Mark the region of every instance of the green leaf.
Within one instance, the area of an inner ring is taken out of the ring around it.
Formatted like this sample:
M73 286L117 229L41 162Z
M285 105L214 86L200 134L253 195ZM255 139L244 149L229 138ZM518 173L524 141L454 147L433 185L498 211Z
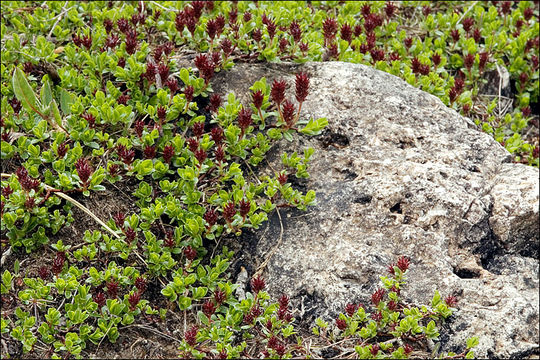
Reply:
M319 135L322 131L328 124L328 122L326 118L321 118L314 120L315 119L311 119L308 123L304 128L299 131L303 133L303 134L310 135Z
M479 340L478 337L472 337L468 339L467 340L466 345L467 343L467 349L470 349L477 346L479 344Z
M441 301L441 296L438 290L436 290L432 300L431 306L434 307L436 307Z
M53 99L52 98L51 106L54 118L57 124L61 127L63 126L62 122L62 118L57 105L56 101Z
M45 77L44 78L44 83L41 89L40 94L41 102L44 104L49 104L52 102L53 98L52 91L50 86L50 82L48 78L48 76L47 76Z
M39 108L41 108L41 105L34 92L32 88L28 82L24 73L20 68L16 67L13 76L13 89L16 97L28 111L35 111Z
M60 105L63 115L67 115L71 114L71 106L73 102L73 99L70 93L64 89L62 89L60 93Z
M209 325L209 320L207 316L201 311L198 311L197 314L198 317L201 322L202 323L207 326Z
M178 303L180 310L184 310L188 309L191 305L191 303L192 301L190 297L182 296L178 299Z
M2 276L2 280L3 286L4 284L9 291L11 288L12 280L13 276L11 274L8 270L5 270Z
M184 83L185 85L189 85L189 72L186 68L182 68L180 71L180 78Z

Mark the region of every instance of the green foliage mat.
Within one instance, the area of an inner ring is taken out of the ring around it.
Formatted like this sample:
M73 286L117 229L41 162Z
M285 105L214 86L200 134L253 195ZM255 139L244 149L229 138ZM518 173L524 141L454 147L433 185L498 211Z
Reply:
M480 130L490 133L515 156L515 161L539 167L538 154L538 82L538 5L531 2L320 2L27 2L5 1L1 3L2 84L1 124L2 190L1 194L2 282L2 356L78 358L101 353L105 343L115 343L126 329L141 328L177 343L176 355L187 357L344 357L470 357L478 339L473 338L457 353L427 352L429 342L438 339L437 324L451 316L457 299L436 294L428 307L405 304L400 296L410 259L403 257L389 267L390 276L381 277L383 287L372 294L370 305L348 304L332 326L318 318L312 334L301 333L286 294L273 303L260 276L253 277L245 289L231 281L229 267L234 254L218 242L258 227L282 206L303 209L316 203L315 192L295 190L292 179L309 177L308 168L313 149L281 154L281 167L271 176L260 176L258 167L278 140L319 135L329 121L302 117L302 103L309 95L309 76L296 73L294 88L288 91L286 81L260 79L250 88L251 104L241 104L233 94L216 94L212 89L213 74L230 69L237 62L266 61L341 61L366 64L400 77L409 83L439 97L445 104L474 119ZM514 94L483 94L490 73L507 67ZM179 66L195 51L192 68ZM184 330L171 334L166 327ZM308 338L317 345L305 346Z

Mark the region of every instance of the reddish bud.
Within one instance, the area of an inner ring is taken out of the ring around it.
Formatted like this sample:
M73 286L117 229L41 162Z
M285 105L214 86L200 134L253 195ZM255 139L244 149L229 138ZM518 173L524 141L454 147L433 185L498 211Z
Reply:
M479 43L481 39L482 35L480 30L479 28L475 28L473 31L473 32L472 36L476 43Z
M262 37L262 31L259 29L254 29L251 34L253 40L258 43L261 41Z
M50 277L50 272L49 268L45 266L41 266L38 270L38 275L41 279L46 280Z
M125 214L121 212L118 212L113 215L113 219L117 227L121 229L123 228L125 219L126 219Z
M199 163L200 164L202 164L207 158L207 154L205 150L203 149L199 149L195 151L195 157Z
M194 260L197 256L197 252L195 249L188 245L184 250L184 254L186 258L190 261Z
M383 49L374 49L370 51L370 54L374 63L378 61L383 61L385 57L385 53Z
M139 290L140 293L142 293L146 290L147 286L147 282L145 278L141 276L138 276L135 280L135 284L134 282L135 287Z
M93 296L93 301L97 303L99 308L101 308L105 305L106 301L106 297L104 293L100 291Z
M400 256L398 259L396 266L403 272L405 272L408 268L410 265L410 261L407 257L403 256Z
M444 300L446 304L450 307L455 307L457 304L457 298L453 296L449 295Z
M215 312L216 308L214 304L211 300L208 300L203 304L202 309L203 313L207 316L210 317Z
M345 320L341 319L336 319L336 321L335 322L338 329L343 331L344 330L347 328L347 324Z
M197 325L196 327L195 325L191 327L190 330L186 331L184 335L184 339L187 344L192 347L197 343L196 338L198 331Z
M364 18L368 17L371 13L371 6L368 4L363 4L361 8L361 13Z
M299 43L301 39L302 35L302 31L298 22L294 21L290 24L289 28L289 32L293 38L293 39L295 43Z
M126 165L131 165L134 159L135 154L134 150L128 150L125 146L121 144L117 146L117 153L118 155Z
M239 113L238 116L238 122L239 126L242 130L242 134L252 123L252 113L250 109L248 109L242 108Z
M165 163L169 164L172 158L175 154L175 147L172 145L166 145L163 150L163 158L165 162Z
M85 113L81 115L82 118L86 120L90 128L94 128L95 127L95 123L96 119L94 115L93 114Z
M243 201L245 200L241 200L239 203L239 212L242 217L245 218L245 216L249 213L251 204L249 200Z
M282 113L284 122L286 123L289 128L293 126L294 126L295 120L296 110L294 104L289 101L290 100L286 100L283 102L283 106Z
M287 309L289 304L289 297L287 295L283 294L279 299L278 301L279 303L279 307L282 309Z
M171 96L172 96L178 91L179 87L179 85L177 79L173 77L171 77L166 81L165 85L170 89Z
M105 19L103 23L105 29L107 33L110 33L114 26L114 24L112 20L110 19Z
M126 242L129 244L131 244L136 237L136 233L135 230L129 227L125 229Z
M372 294L371 298L371 302L372 301L374 305L378 305L382 299L385 294L385 290L383 289L378 289Z
M296 101L301 102L305 101L309 91L309 78L307 74L305 73L297 73L296 76L295 82L296 88Z
M214 39L217 33L218 28L217 23L215 19L210 19L206 24L206 31L211 41Z
M276 32L277 26L275 22L271 19L270 18L266 24L266 28L268 33L271 40L274 38Z
M131 294L128 298L128 301L130 305L130 311L134 311L136 307L140 300L141 296L139 292L135 291L135 292Z
M409 354L414 350L412 346L409 344L405 344L403 348L405 353L406 354L408 355Z
M345 308L345 311L349 317L352 317L356 312L358 308L358 307L356 304L352 303L348 303Z
M277 104L275 105L280 105L283 101L285 96L286 82L283 80L274 80L272 84L271 93L272 100Z
M210 99L208 109L211 112L216 113L220 106L221 106L222 100L221 96L217 94L214 94L210 96Z
M115 279L111 279L106 283L107 291L108 292L110 297L112 298L116 298L118 293L119 288L119 284Z
M187 140L188 146L191 152L195 153L199 146L199 142L198 140L194 138L191 138Z
M56 257L53 260L52 266L51 269L52 273L56 275L60 274L64 266L65 258L61 253L57 253Z
M529 7L523 11L523 14L526 21L528 21L532 18L533 14L533 8Z
M408 49L412 46L412 42L414 40L410 37L407 37L409 38L404 39L404 44L407 49Z
M281 53L285 53L287 50L288 45L289 47L289 41L285 38L281 38L279 42L279 49Z
M343 24L340 31L342 39L350 43L352 40L352 29L350 25L346 23L344 24Z
M220 305L226 301L227 297L226 293L220 289L218 287L214 293L214 298L217 304Z
M395 13L396 7L392 2L387 2L384 9L385 13L387 17L388 18L392 18Z
M195 122L193 125L192 129L193 135L197 138L201 137L203 135L204 131L204 122Z
M475 57L473 54L468 54L463 58L464 64L464 66L468 69L466 70L470 71L474 63Z
M450 31L450 34L454 42L458 42L460 38L460 34L458 29L454 29Z
M280 173L277 178L277 179L280 184L280 185L284 185L287 181L288 177L287 178L287 174L283 173Z
M88 162L85 158L79 158L75 164L75 167L77 171L80 180L84 188L87 185L89 178L93 172Z
M503 1L501 5L501 12L505 15L506 15L510 14L511 10L511 5L512 5L510 1Z
M223 147L220 145L215 151L215 158L218 163L222 163L223 162L225 157L225 153Z
M122 68L126 67L125 66L126 61L125 58L121 57L118 59L117 66L118 66Z
M173 232L169 230L170 231L167 231L164 243L166 247L171 248L173 248L176 244L175 237L174 239Z
M472 28L472 27L475 23L474 19L468 17L464 19L463 20L462 25L463 23L463 28L468 34Z
M383 317L381 312L380 311L375 313L374 312L371 316L371 320L372 318L373 320L378 322L382 320L382 316Z
M441 55L437 53L434 53L432 57L432 61L434 65L435 68L439 66L441 62Z
M254 319L261 315L263 311L259 305L255 305L250 309L250 313L253 317Z
M154 145L152 146L148 145L144 147L143 152L145 158L147 159L151 159L155 158L156 154L156 146Z
M252 99L254 106L258 109L260 109L262 105L264 99L264 95L262 91L261 90L257 90L257 91L252 93Z
M328 41L333 39L337 32L338 26L336 19L332 18L328 18L322 23L323 28L323 32L325 40L329 40Z
M236 213L236 209L234 203L231 201L224 206L223 211L223 216L229 224Z
M528 118L531 114L531 110L530 106L527 106L522 109L522 114L524 118Z
M519 79L521 87L523 87L525 85L529 78L528 74L524 72L522 72L519 77Z
M213 141L217 144L221 144L224 138L224 133L223 129L219 126L215 126L217 127L212 128L211 133L211 137Z
M231 55L231 54L233 50L232 45L232 43L230 39L226 38L221 43L221 49L227 58L228 57Z
M117 103L122 105L126 105L128 100L130 99L130 96L126 94L123 94L119 96L117 100Z
M257 293L264 289L265 285L265 282L263 278L259 275L258 276L258 277L252 279L251 282L251 288L254 293Z

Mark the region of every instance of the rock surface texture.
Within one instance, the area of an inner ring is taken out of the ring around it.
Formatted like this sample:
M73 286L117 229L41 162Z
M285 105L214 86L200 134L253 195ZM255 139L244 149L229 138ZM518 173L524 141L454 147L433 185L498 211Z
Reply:
M362 65L333 62L299 65L275 64L238 64L231 71L218 74L213 90L223 95L231 90L247 105L250 85L263 76L270 82L281 77L289 82L288 98L294 100L294 74L303 70L311 75L310 93L302 108L302 117L327 117L329 125L322 135L309 138L303 137L291 143L283 140L272 151L271 162L273 169L279 169L279 153L309 147L315 148L310 168L310 179L296 182L295 188L316 190L318 204L307 211L280 210L284 231L276 214L253 235L252 248L243 250L243 257L260 264L282 236L282 241L263 272L271 294L287 293L303 312L294 315L310 327L315 317L332 318L349 302L368 303L370 294L379 286L379 275L385 274L387 265L403 254L411 258L408 285L402 294L407 300L418 304L429 303L436 288L444 295L455 295L458 299L459 309L441 331L441 351L462 351L467 337L479 336L480 345L474 350L477 357L521 357L539 353L539 264L538 260L539 234L539 169L510 163L510 154L487 134L478 131L473 123L445 106L440 100L407 84L398 78Z

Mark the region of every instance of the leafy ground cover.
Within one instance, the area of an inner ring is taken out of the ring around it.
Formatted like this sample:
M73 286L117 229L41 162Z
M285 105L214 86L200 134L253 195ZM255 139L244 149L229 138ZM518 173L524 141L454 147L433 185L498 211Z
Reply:
M398 76L441 99L444 103L468 116L515 155L515 161L538 167L538 5L531 2L309 2L2 2L1 198L2 280L2 357L84 357L131 351L132 357L345 357L472 357L473 338L457 354L433 352L431 343L439 337L437 326L451 316L457 299L436 293L430 305L405 304L401 295L411 260L403 256L396 260L367 305L348 304L331 324L319 319L308 334L295 317L298 312L286 295L271 300L261 275L248 274L244 286L232 277L231 264L235 255L222 244L251 229L257 229L279 208L305 209L316 201L314 192L295 189L295 180L307 177L313 149L301 149L291 154L280 154L282 166L271 176L262 176L259 171L277 140L321 134L328 119L304 119L301 109L311 87L308 74L298 73L293 85L279 79L269 84L264 77L251 86L251 103L241 104L233 94L216 94L211 88L215 73L229 70L235 63L259 61L342 61L366 64ZM485 95L491 75L507 67L514 93Z

